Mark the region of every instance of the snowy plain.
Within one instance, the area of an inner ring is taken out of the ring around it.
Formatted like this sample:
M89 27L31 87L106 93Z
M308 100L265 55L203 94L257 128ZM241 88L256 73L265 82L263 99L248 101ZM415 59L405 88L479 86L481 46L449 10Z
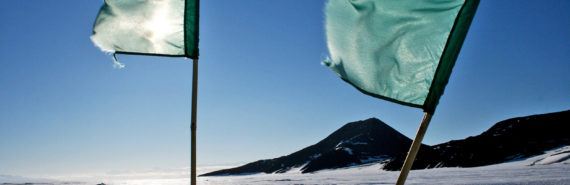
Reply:
M517 159L501 164L469 168L443 168L416 170L410 172L406 184L505 184L511 185L518 184L545 184L570 185L570 146L565 146L548 151L544 154L524 159ZM307 174L301 174L299 169L293 169L285 173L277 174L255 174L235 176L198 177L198 184L203 185L315 185L370 185L395 184L399 172L381 170L382 164L377 163L368 165L331 170L325 170ZM108 179L103 182L109 185L189 185L189 178L156 178L148 177L131 180L116 180ZM44 183L56 185L85 184L90 184L94 185L101 182L76 181L70 182L63 179ZM4 179L0 177L0 184L5 183L25 183L23 179L12 181L8 178ZM216 170L216 168L211 168L200 173Z
M524 159L515 160L505 163L480 167L466 168L442 168L418 170L411 171L405 184L551 184L570 185L570 146L566 146L549 151L544 154ZM213 185L230 184L250 184L254 185L269 184L285 185L296 184L300 184L323 185L327 184L346 185L366 185L395 184L399 172L385 171L380 169L382 164L372 164L374 165L361 166L332 170L325 170L310 174L301 174L299 171L294 169L289 172L282 174L262 174L239 176L211 177L199 178L201 184Z

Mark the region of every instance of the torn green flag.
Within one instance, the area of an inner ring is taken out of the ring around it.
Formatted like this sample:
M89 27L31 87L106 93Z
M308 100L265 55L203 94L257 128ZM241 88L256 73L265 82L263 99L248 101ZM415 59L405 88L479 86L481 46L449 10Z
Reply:
M475 13L479 0L425 0L421 1L413 0L329 0L326 6L326 35L330 58L323 63L329 67L343 79L364 93L375 97L410 106L422 108L427 112L433 113L450 75L451 71Z
M113 53L132 54L197 58L198 54L199 8L199 0L105 0L103 5L95 22L91 38L94 43L104 51Z

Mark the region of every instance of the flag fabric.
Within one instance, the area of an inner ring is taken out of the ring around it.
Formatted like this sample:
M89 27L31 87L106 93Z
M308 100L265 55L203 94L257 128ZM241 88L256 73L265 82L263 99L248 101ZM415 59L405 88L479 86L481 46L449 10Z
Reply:
M330 57L323 62L343 79L364 93L375 97L410 106L422 108L427 112L433 113L450 75L480 0L341 0L329 0L326 6L326 36Z
M94 43L104 51L115 53L166 56L198 58L199 4L199 0L105 0L95 22L91 38Z

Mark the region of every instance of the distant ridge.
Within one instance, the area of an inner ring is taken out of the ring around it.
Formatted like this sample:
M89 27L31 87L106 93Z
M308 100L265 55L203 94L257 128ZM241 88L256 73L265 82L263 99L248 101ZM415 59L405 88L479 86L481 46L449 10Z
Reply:
M494 164L525 157L541 154L545 151L559 146L570 145L570 110L566 111L508 119L498 123L480 135L460 140L455 140L433 146L423 145L412 169L419 169L441 167L469 167ZM408 149L411 144L411 140L375 117L369 119L348 123L319 142L294 153L273 159L260 160L238 167L206 173L200 176L233 175L259 173L282 173L294 168L301 168L301 173L307 173L325 169L331 169L380 162L386 164L382 167L386 170L400 170Z
M424 148L417 157L412 169L420 169L438 167L473 167L500 163L541 154L546 150L561 146L570 145L570 110L566 111L513 118L499 122L486 131L479 135L460 140L455 140L429 147ZM390 170L400 170L405 158L404 154L395 158L385 165L383 169Z

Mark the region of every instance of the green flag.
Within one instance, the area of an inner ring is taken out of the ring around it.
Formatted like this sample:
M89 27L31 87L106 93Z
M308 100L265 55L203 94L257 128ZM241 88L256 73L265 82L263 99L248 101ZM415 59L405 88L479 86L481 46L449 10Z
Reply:
M329 0L326 6L326 35L330 58L323 62L335 72L344 80L366 94L383 99L410 106L422 108L427 112L433 113L450 75L456 59L476 10L479 0Z
M175 56L193 58L198 58L198 42L199 0L105 0L94 25L93 32L91 38L94 43L104 51L115 53L148 55L167 56Z

